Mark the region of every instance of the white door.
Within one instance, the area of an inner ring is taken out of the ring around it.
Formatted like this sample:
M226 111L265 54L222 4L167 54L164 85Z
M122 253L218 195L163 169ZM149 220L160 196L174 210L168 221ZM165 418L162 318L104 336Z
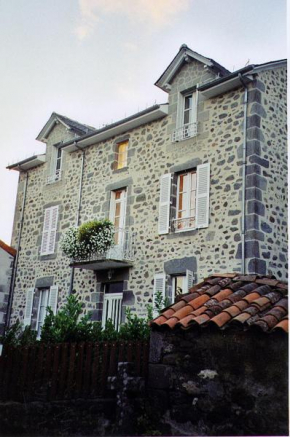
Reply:
M116 330L118 330L119 326L121 322L121 317L122 301L123 293L110 293L106 294L105 292L103 305L102 322L102 327L105 327L106 323L107 320L111 319L113 323Z

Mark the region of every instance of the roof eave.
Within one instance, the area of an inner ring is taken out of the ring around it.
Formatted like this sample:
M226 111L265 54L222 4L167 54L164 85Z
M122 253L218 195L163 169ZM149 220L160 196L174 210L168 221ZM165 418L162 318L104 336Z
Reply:
M8 170L25 171L29 170L45 163L46 159L46 154L41 154L43 155L36 155L19 162L10 165L6 167Z
M162 118L168 115L168 104L163 104L161 105L155 105L151 111L144 111L138 115L138 112L136 115L123 120L118 123L115 123L97 131L98 132L91 133L77 139L74 139L62 144L60 147L64 149L68 152L73 152L81 148L84 148L108 139L118 135L120 135L145 124Z

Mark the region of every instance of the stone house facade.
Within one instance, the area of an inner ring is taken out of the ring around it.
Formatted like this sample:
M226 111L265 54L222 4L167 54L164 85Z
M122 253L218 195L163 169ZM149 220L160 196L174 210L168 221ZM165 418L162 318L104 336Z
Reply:
M16 250L3 242L4 241L0 240L0 335L3 335L7 321L7 315L12 285L12 273L16 255Z
M98 130L53 113L36 139L46 143L46 153L7 167L19 171L19 181L12 240L12 246L19 250L13 299L12 322L18 318L40 330L43 309L48 304L56 311L65 301L69 291L74 290L84 304L84 312L90 311L94 320L115 319L116 324L124 319L126 306L142 317L158 290L171 301L210 273L227 271L275 275L280 280L287 279L287 207L286 60L259 65L251 65L232 73L211 59L201 56L184 45L155 84L168 94L168 103L156 105L125 119ZM70 227L94 219L110 218L116 226L116 249L101 259L69 261L61 251L59 242L61 237Z

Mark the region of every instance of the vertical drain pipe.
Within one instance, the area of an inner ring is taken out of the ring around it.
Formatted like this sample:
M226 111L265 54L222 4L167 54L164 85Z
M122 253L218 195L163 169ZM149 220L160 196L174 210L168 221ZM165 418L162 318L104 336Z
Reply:
M246 136L247 132L247 115L248 93L248 89L240 73L239 78L244 88L244 99L243 103L244 107L244 113L243 136L243 143L242 166L242 213L241 236L241 246L242 252L241 263L242 261L241 269L241 273L244 274L245 272L245 215L246 193L246 157L247 149L246 151L247 140Z
M81 206L82 193L83 179L84 164L85 156L85 151L79 147L78 148L77 143L75 143L76 148L82 152L81 166L81 170L79 187L78 206L75 225L79 227L79 222ZM70 280L69 295L71 295L73 291L74 279L74 275L75 269L73 266L71 270Z
M8 301L7 310L7 314L5 323L4 334L6 331L8 327L9 329L10 324L10 320L12 308L14 292L16 278L18 263L20 247L22 232L24 220L24 212L26 201L28 181L28 173L26 170L26 176L23 195L21 215L20 222L19 234L18 237L16 257L14 263L12 273L11 283L9 296Z

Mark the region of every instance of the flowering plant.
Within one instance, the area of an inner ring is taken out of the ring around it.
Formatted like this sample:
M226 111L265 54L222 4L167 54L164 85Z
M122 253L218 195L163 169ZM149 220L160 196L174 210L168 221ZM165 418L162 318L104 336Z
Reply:
M90 258L91 255L95 253L105 253L114 243L114 224L107 219L98 221L96 220L85 223L78 228L74 227L70 228L63 236L60 243L62 249L66 256L73 259L83 259Z

